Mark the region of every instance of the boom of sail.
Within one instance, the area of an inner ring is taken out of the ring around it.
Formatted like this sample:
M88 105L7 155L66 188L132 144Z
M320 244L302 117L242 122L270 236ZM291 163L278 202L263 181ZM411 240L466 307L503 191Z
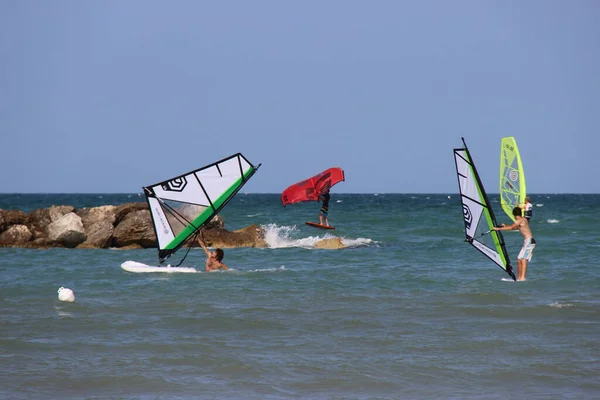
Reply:
M507 273L514 281L516 278L505 245L504 239L500 231L495 231L491 228L497 225L496 219L488 198L464 139L463 137L463 148L454 149L454 155L462 206L465 229L466 241L490 259Z
M332 167L312 177L292 185L283 191L281 195L281 199L283 206L295 203L309 201L317 201L320 195L328 190L336 184L345 180L344 171L338 167Z
M526 195L526 185L522 162L516 142L515 137L504 137L501 141L500 170L500 182L499 189L501 205L505 213L515 222L515 218L512 213L513 208L518 205L523 208Z
M156 184L142 187L148 203L157 239L159 263L163 263L195 235L218 214L253 175L261 164L254 167L240 152L228 157L190 172Z

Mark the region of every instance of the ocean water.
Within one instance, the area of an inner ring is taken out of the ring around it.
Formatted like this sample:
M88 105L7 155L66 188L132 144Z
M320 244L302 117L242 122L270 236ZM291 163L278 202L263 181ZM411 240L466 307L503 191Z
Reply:
M226 249L224 261L232 271L190 274L132 274L121 269L121 263L129 259L155 265L157 249L135 250L93 249L57 249L43 250L0 248L1 329L0 334L0 399L547 399L592 399L600 396L600 195L533 194L534 216L531 225L537 244L526 282L505 282L506 273L464 242L462 212L457 194L434 194L337 194L333 189L329 218L336 231L324 231L306 226L303 221L317 220L318 202L282 207L277 194L238 194L222 212L226 228L233 230L257 223L266 229L269 248ZM64 204L85 207L142 200L138 194L54 194L46 195L0 195L0 208L25 210ZM326 237L340 237L348 248L341 250L314 249L314 242ZM504 233L513 264L522 240L517 232ZM192 249L184 264L202 268L205 257L200 249ZM71 288L77 297L74 303L59 302L57 291L60 286ZM499 222L510 221L500 212L497 195L491 195Z

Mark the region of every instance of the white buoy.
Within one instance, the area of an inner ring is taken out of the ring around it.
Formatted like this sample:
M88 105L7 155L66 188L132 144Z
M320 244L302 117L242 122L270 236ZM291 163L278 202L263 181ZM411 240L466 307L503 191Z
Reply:
M74 302L75 300L74 292L70 289L68 288L60 287L58 290L58 297L60 301L67 302Z

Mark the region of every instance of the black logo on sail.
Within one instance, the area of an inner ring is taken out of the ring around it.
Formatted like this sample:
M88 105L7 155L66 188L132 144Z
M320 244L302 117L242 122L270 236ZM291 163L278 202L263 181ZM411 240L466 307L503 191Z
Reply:
M167 182L161 185L163 190L167 191L171 191L182 192L185 187L187 183L185 177L180 177Z
M472 215L470 210L468 206L464 204L463 205L463 215L465 223L466 228L469 229L470 229L472 221Z

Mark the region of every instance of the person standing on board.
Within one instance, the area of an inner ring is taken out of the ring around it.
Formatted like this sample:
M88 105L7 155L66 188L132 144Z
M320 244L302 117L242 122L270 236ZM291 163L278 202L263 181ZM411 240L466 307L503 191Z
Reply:
M215 271L219 269L227 270L229 269L222 261L224 256L224 252L221 248L217 248L212 252L207 248L203 237L198 239L198 240L202 248L206 254L207 258L205 266L205 271L208 272Z
M512 213L516 220L512 225L507 226L503 224L499 227L492 228L497 231L500 230L519 230L524 239L524 243L517 257L517 268L518 272L517 277L517 281L526 281L527 262L531 261L533 251L536 245L536 241L533 237L528 220L522 216L522 209L518 206L513 209Z
M525 207L524 212L524 217L529 221L530 221L533 211L533 206L529 197L526 197L524 207Z
M320 195L318 201L322 201L322 205L319 212L319 216L320 224L323 225L325 220L325 226L329 226L328 217L328 207L330 199L330 194L328 189L327 191L326 191Z

